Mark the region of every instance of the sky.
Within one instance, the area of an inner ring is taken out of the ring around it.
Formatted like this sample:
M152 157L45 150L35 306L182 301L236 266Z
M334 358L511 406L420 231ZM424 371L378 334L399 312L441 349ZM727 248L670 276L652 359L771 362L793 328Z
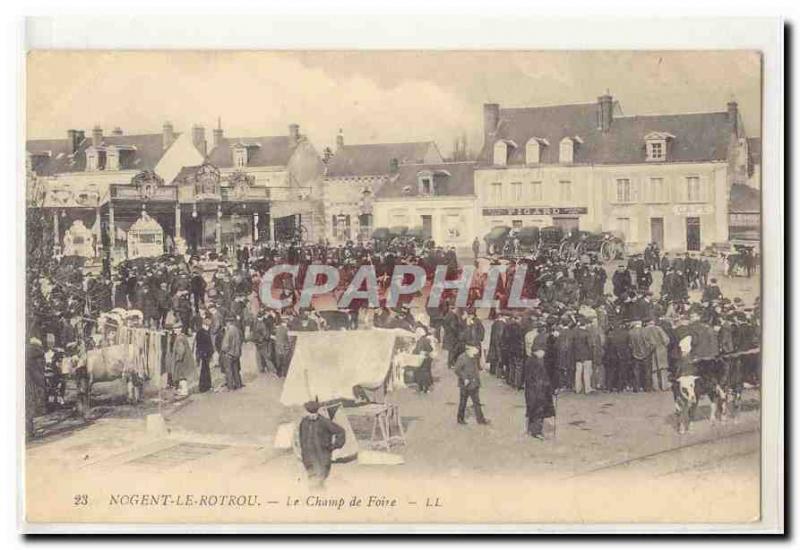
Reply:
M129 52L123 51L35 51L28 55L26 90L28 139L65 137L68 128L89 130L99 124L108 133L117 126L126 134L157 133L168 119L178 131L188 131L196 123L206 127L208 141L219 118L226 136L286 135L290 123L296 123L318 149L333 145L340 128L347 143L362 143L435 140L445 156L451 152L454 138L466 134L470 150L482 147L482 103L496 102L503 108L592 102L607 90L618 100L625 115L715 111L724 111L729 100L737 100L748 136L760 136L761 74L760 56L756 52L738 51L480 51L180 51Z

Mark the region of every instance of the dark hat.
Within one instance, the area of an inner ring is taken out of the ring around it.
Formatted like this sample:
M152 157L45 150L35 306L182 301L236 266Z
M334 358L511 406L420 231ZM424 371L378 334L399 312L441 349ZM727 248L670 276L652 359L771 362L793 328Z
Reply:
M304 404L304 407L308 413L317 413L320 407L320 406L319 402L315 400L316 401L309 401Z

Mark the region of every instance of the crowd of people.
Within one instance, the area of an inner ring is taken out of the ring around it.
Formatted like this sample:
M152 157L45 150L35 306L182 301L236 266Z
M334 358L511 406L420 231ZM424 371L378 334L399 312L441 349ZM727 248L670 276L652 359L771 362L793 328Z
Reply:
M191 340L186 369L169 369L172 385L193 377L200 392L212 390L211 369L217 366L224 375L224 388L233 391L242 386L241 360L244 341L253 341L259 371L285 377L293 353L291 331L367 328L401 328L417 334L414 352L424 357L415 379L419 392L428 393L434 384L431 369L434 348L439 345L448 352L447 364L456 374L461 394L457 420L465 423L466 404L471 399L478 422L484 423L479 394L480 373L484 368L516 389L525 389L530 435L542 438L542 419L553 415L552 395L564 391L665 391L679 371L697 363L683 357L678 343L684 333L693 335L692 358L724 356L758 348L760 315L758 303L746 308L739 298L724 298L707 259L687 254L669 256L652 245L617 266L611 277L611 294L606 292L608 274L595 255L565 260L549 253L518 258L492 257L484 264L504 267L495 295L499 305L488 312L489 326L474 305L486 286L488 271L478 258L466 308L453 306L453 294L446 294L441 306L412 312L413 295L403 297L397 307L371 307L364 301L355 300L348 311L324 311L296 306L307 267L314 263L336 267L340 274L339 293L347 286L360 265L372 265L384 290L397 264L422 266L430 281L437 266L446 266L449 279L462 274L455 250L409 239L338 245L293 243L230 248L223 252L133 260L91 276L77 266L68 269L58 260L29 277L31 354L33 394L39 394L40 382L54 371L53 351L78 357L95 344L98 314L115 309L140 311L142 324L152 330L182 335ZM259 300L259 287L264 274L275 264L299 265L299 276L278 278L275 285L290 304L280 310L265 308ZM535 308L510 309L511 282L524 264L526 271L522 297L535 300ZM757 360L746 356L731 362L737 384L757 377ZM654 271L664 274L657 298L652 290ZM689 301L689 290L701 290L701 299Z

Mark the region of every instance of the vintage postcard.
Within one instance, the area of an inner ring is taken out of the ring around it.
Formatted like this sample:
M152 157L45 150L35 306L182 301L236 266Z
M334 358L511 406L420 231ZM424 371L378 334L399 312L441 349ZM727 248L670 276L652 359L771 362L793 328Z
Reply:
M765 456L763 430L779 431L775 418L765 421L762 284L768 243L762 239L762 194L781 187L779 177L762 178L763 54L756 50L377 50L267 51L120 51L32 50L26 55L24 385L23 512L26 529L66 524L221 525L293 526L415 524L425 526L604 524L752 524L761 521L764 467L775 468L775 457Z

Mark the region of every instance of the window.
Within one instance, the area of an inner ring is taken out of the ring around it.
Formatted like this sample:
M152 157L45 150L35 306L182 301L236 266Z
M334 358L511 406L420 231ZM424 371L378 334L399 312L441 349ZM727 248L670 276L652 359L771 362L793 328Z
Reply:
M243 168L247 166L247 149L244 147L237 147L233 149L234 160L234 164L236 168Z
M648 153L648 161L661 161L665 160L666 156L665 151L665 142L659 141L652 141L647 143Z
M574 162L574 143L572 139L568 137L566 137L561 140L560 144L559 155L559 162L562 163L569 164Z
M625 178L621 179L616 179L616 203L626 203L631 202L631 184L630 179Z
M426 177L427 178L421 178L420 183L420 184L421 190L420 188L421 194L427 195L431 194L431 182L430 178Z
M646 157L647 161L667 161L668 146L668 142L676 136L662 131L649 132L645 137L646 147Z
M648 196L649 202L658 203L669 202L667 190L668 191L663 178L659 177L651 177L649 180L649 192Z
M522 202L523 198L522 189L522 182L511 182L511 199L515 204Z
M106 170L119 170L119 150L115 147L111 147L107 148Z
M493 182L490 187L490 197L489 197L491 204L496 205L502 204L503 201L502 184L501 182Z
M692 202L698 202L702 200L701 195L700 178L696 176L690 176L686 178L686 183L687 201Z
M571 181L565 181L563 180L559 182L559 197L562 202L572 201L572 190Z
M497 141L494 146L493 160L493 164L498 165L506 165L508 157L507 144L503 141Z
M512 220L512 227L516 229L522 228L523 226L523 221L521 220Z
M536 164L540 162L540 141L536 138L531 138L526 145L526 164Z
M542 181L535 181L530 183L529 190L529 199L532 201L543 201L542 188Z
M86 167L87 171L95 171L99 169L98 154L97 149L91 148L86 150Z

